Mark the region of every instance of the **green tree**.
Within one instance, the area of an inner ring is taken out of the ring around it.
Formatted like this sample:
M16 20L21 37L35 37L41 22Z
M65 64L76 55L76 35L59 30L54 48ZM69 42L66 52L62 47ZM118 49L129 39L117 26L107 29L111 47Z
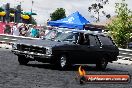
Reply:
M1 6L0 8L0 12L4 11L4 10Z
M97 17L95 17L94 15L90 16L97 19L96 20L96 21L100 21L100 14L102 13L106 18L110 18L111 16L111 15L106 13L103 9L106 4L108 4L109 1L107 0L94 0L98 2L95 2L97 3L91 4L92 5L88 7L88 11L90 12L94 11L94 14L97 14Z
M4 10L1 6L0 8L0 12L4 11ZM2 21L3 16L2 18L0 15L0 21Z
M36 25L37 24L36 20L32 17L32 21L31 24Z
M50 15L52 21L58 20L66 17L65 10L66 9L61 8L57 8L57 10L56 10L52 13Z
M117 45L122 48L127 48L127 44L129 43L132 36L132 13L128 8L126 2L125 4L125 0L121 0L123 1L120 3L116 3L116 11L117 15L116 19L113 20L111 24L107 25L107 27L110 31L110 33L114 40Z
M10 8L10 13L15 13L16 10L14 8Z

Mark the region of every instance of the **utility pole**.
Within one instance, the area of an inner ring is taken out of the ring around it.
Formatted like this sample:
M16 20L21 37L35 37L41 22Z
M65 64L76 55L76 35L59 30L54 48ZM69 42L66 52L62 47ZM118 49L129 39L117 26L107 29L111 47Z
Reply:
M34 1L32 0L31 12L32 12Z
M30 21L32 24L32 17L33 7L34 1L32 0L31 12L30 18L31 16Z
M9 22L9 18L10 10L10 4L8 2L5 6L6 15L6 19L7 23Z

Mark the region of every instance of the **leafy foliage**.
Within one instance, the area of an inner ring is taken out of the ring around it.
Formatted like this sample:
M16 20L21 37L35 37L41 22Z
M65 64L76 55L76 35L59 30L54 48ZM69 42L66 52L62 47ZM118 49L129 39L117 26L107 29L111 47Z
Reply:
M89 8L88 6L88 10L89 12L94 11L94 14L97 14L97 17L93 16L95 15L90 16L93 17L97 19L96 21L100 21L100 13L103 8L104 8L105 4L109 3L108 2L108 0L95 0L99 2L97 3L92 4ZM107 17L105 18L110 18L112 16L110 14L106 14L106 12L104 11L102 11L102 15L103 14Z
M0 12L4 11L4 10L1 6L0 8Z
M61 19L66 17L65 10L66 9L61 8L57 8L57 10L50 14L51 20L53 21Z
M37 24L36 20L32 17L32 21L31 24L36 25Z
M110 23L107 27L110 31L110 33L112 36L114 40L118 46L123 48L127 48L127 44L130 42L132 35L132 13L127 7L127 3L126 5L125 0L124 0L120 3L116 3L116 11L117 15L116 19L113 20L111 25Z
M16 10L14 8L10 8L10 13L15 13Z

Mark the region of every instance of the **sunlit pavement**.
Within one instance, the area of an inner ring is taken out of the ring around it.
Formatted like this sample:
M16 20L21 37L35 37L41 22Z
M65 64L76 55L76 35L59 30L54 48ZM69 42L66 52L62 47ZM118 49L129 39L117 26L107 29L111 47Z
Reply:
M0 44L0 48L7 49L11 50L12 48L12 46L7 44Z
M80 85L79 82L78 78L77 78L79 74L78 73L78 66L75 66L70 69L71 70L64 71L60 71L56 69L54 69L52 65L36 62L29 62L29 64L27 66L21 65L20 66L17 60L17 56L16 56L8 49L0 48L0 88L128 88L132 87L132 85L131 83L125 84L117 84L119 83L112 84L108 84L100 83L102 84L95 83L97 84L92 83L88 84ZM94 67L87 65L89 66L84 66L84 70L85 69L87 74L128 74L132 75L132 65L119 64L115 63L109 63L107 67L106 71L97 71Z

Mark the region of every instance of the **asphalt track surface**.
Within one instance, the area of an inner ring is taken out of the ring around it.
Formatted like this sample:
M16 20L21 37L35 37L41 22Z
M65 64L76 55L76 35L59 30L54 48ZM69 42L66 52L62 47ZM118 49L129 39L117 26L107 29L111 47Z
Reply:
M96 83L97 84L93 83L85 84L81 85L79 82L77 75L78 75L78 66L75 66L70 69L71 70L64 71L60 71L56 69L51 65L38 62L29 62L29 64L25 66L23 65L19 65L19 63L17 61L17 56L13 55L11 51L6 49L0 48L0 88L132 88L132 82L123 84L122 82L122 84L114 83L116 84ZM128 74L132 75L132 65L125 65L113 63L109 63L107 67L106 71L97 71L94 66L85 66L84 69L85 69L87 74Z

